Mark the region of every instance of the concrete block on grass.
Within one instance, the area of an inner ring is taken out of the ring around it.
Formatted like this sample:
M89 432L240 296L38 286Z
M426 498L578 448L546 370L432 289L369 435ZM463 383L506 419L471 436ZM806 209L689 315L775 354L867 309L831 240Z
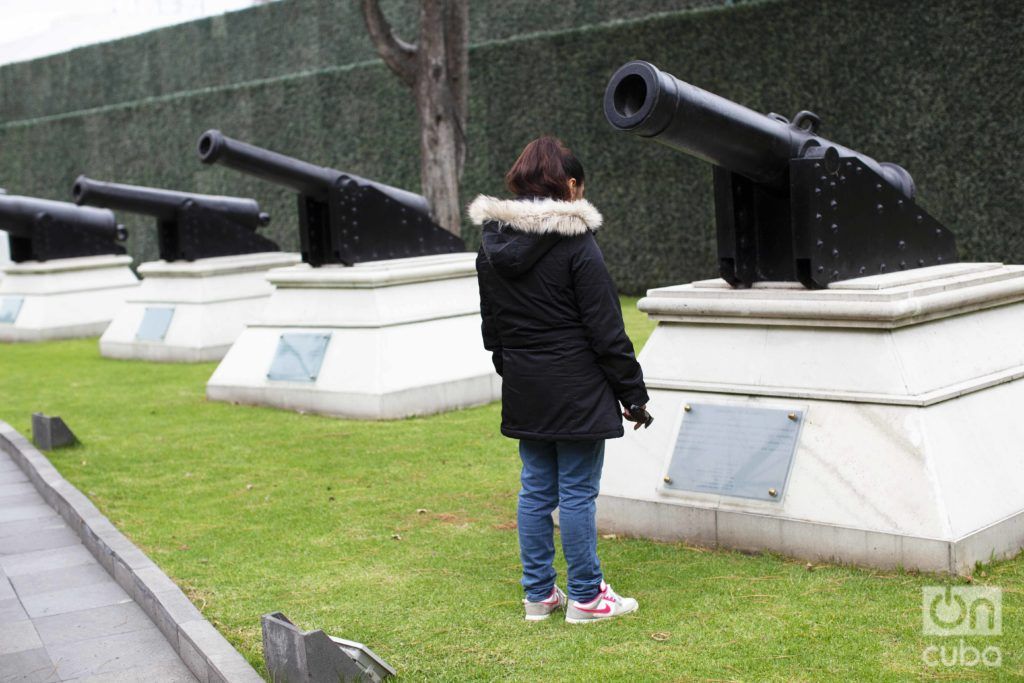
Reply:
M38 447L44 450L51 450L72 445L78 442L77 438L63 420L57 416L47 416L42 413L32 413L32 428L33 440Z
M294 682L306 681L312 683L319 681L380 681L396 675L395 670L363 644L328 636L323 630L304 631L298 628L279 611L261 616L265 662L272 679Z

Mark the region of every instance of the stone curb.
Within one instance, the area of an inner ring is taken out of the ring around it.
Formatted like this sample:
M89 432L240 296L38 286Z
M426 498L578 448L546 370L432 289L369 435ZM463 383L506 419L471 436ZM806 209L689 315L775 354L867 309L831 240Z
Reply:
M57 511L95 557L159 628L186 665L201 683L232 683L263 682L262 678L214 627L202 615L170 578L136 546L132 543L77 489L64 479L45 456L7 423L0 421L0 449L12 457L48 503Z

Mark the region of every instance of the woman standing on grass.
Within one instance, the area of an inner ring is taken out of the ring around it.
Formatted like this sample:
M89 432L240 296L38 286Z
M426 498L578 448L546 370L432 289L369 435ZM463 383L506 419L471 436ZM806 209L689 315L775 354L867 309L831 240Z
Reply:
M618 295L593 234L603 222L600 213L584 198L584 171L579 161L563 143L553 137L542 137L528 144L504 179L515 200L480 196L468 207L472 222L483 226L482 244L477 260L484 346L492 352L495 369L503 377L502 434L519 439L522 470L518 509L518 525L527 621L543 620L558 608L566 608L567 622L586 623L637 611L637 600L618 596L604 580L598 556L595 512L606 439L623 436L622 416L639 426L650 423L642 372L624 328ZM556 584L552 512L559 507L563 551L568 565L568 597Z

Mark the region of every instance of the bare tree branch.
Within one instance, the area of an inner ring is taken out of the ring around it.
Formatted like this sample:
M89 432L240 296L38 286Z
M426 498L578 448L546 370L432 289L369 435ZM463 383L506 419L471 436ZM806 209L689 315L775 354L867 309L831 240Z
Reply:
M381 10L378 0L355 0L361 9L372 43L385 64L410 88L414 87L417 75L416 60L417 46L404 41L397 36Z

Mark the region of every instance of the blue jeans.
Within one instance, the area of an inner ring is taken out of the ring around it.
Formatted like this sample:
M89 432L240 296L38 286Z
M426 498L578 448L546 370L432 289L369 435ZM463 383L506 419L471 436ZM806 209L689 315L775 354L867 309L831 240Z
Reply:
M539 601L548 597L555 583L553 525L552 512L558 507L563 550L568 566L568 598L586 603L596 597L600 590L602 574L597 552L596 504L604 456L604 441L543 441L521 440L519 451L523 463L518 508L518 529L523 570L522 584L529 600Z

